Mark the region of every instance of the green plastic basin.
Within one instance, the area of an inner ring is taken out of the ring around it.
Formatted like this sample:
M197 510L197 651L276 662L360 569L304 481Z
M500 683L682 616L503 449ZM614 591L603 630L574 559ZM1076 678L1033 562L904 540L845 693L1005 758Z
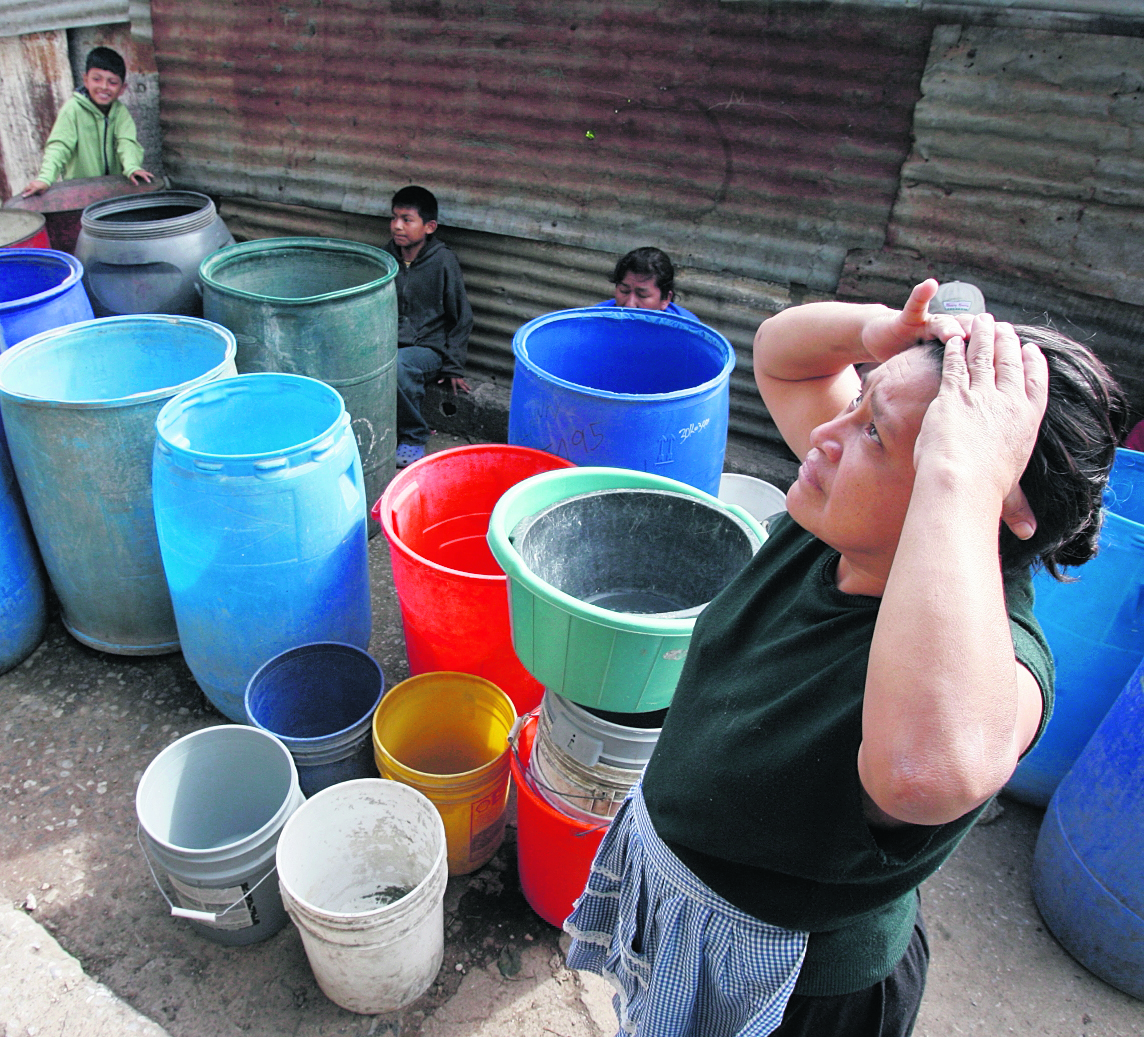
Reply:
M509 608L513 647L525 668L548 689L583 706L634 714L664 708L671 701L689 646L695 618L708 601L747 564L767 536L763 528L748 512L682 482L632 470L600 467L557 470L526 479L509 489L492 509L487 542L508 579Z

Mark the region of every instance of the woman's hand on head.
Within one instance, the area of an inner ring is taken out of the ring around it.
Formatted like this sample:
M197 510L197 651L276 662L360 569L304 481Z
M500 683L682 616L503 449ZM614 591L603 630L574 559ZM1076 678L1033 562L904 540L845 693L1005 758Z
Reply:
M946 339L939 392L926 412L914 449L915 468L920 471L923 465L935 464L991 493L1000 504L1001 517L1019 538L1026 539L1034 533L1035 520L1019 484L1032 452L1048 399L1048 366L1042 353L1034 344L1021 342L1011 324L998 322L988 313L974 316L968 340L956 335Z
M935 339L944 342L953 337L968 335L971 318L929 313L928 306L938 291L938 282L931 278L915 286L902 310L886 309L882 314L867 323L863 330L862 341L864 348L875 361L882 362L921 342Z

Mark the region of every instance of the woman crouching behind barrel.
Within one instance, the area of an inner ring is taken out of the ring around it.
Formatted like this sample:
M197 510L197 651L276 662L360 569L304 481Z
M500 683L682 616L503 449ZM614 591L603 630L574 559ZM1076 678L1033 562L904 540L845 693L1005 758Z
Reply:
M790 308L763 323L755 339L755 372L765 404L802 465L767 544L699 617L675 697L643 779L618 813L566 928L574 938L568 964L608 975L619 992L616 1003L625 1034L894 1037L912 1032L929 958L916 887L946 859L1040 734L1052 706L1052 659L1032 612L1030 567L1078 566L1096 552L1102 493L1122 430L1125 401L1109 373L1089 350L1047 329L1015 328L986 314L962 318L926 313L938 284L929 279L914 289L904 309L826 302Z

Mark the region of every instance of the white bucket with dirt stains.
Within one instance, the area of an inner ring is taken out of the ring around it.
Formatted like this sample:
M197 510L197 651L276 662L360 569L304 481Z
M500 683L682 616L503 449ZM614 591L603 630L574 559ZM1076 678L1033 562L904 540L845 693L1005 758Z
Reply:
M447 879L447 851L444 825L436 808L422 793L396 781L366 778L343 782L320 791L294 813L279 838L277 859L283 904L300 933L314 977L327 997L349 1011L366 1014L397 1011L417 999L433 982L441 966L444 946L443 898Z

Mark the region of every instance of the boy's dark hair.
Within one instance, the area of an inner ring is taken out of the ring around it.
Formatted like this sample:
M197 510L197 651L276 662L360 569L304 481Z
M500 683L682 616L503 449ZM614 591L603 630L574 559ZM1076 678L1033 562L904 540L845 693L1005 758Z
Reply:
M618 260L610 279L613 284L619 284L630 271L641 277L652 277L662 296L667 297L668 293L674 293L674 267L668 255L660 249L653 247L641 247L631 251Z
M108 47L101 46L93 49L88 53L85 65L85 73L94 68L103 70L118 76L121 80L126 81L126 67L124 59L118 52Z
M1090 560L1097 552L1102 515L1102 499L1117 448L1124 435L1127 418L1127 398L1109 371L1090 349L1051 328L1019 325L1014 327L1021 341L1037 344L1046 358L1049 374L1049 397L1032 454L1019 483L1036 518L1036 531L1029 540L1019 540L1003 523L1000 532L1000 550L1003 572L1009 575L1039 564L1058 580L1066 578L1060 568L1080 565ZM940 365L945 348L939 343L929 345L931 357Z
M435 221L438 219L438 204L436 198L428 189L415 185L409 185L398 190L393 196L391 208L404 207L415 208L423 222Z

